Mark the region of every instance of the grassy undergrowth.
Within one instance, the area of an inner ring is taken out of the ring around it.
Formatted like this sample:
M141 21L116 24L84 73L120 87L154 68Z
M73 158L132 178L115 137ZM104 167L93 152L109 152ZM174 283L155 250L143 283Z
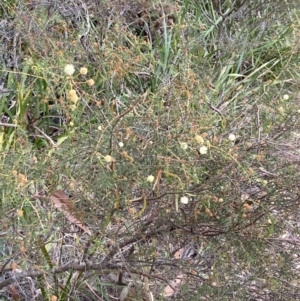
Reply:
M74 1L62 4L55 0L52 4L19 1L6 1L0 7L1 62L0 87L0 127L1 169L0 296L9 300L163 300L170 298L186 300L232 300L234 295L239 300L295 300L299 298L297 266L300 254L297 250L299 189L297 183L299 175L299 21L297 4L287 1L170 1L163 3L156 1L109 1Z

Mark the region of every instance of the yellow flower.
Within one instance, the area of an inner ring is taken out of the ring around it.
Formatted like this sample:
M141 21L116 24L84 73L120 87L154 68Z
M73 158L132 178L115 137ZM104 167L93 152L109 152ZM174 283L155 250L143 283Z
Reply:
M76 94L76 90L72 89L68 91L68 94L71 98L71 96L75 96Z
M75 69L74 65L70 64L67 64L64 69L65 74L69 76L72 76L74 74L75 70Z
M19 209L18 211L17 209L17 215L18 217L22 217L23 215L23 210Z
M203 144L204 142L204 140L202 136L198 135L197 136L196 134L195 139L198 144Z
M77 95L76 90L72 89L67 92L67 97L69 101L73 104L76 104L78 101L79 97Z
M154 180L155 179L153 175L149 175L147 178L147 182L148 182L152 183Z
M86 67L82 67L81 69L80 67L80 74L82 75L86 75L88 71Z
M93 86L95 83L93 79L90 79L85 82L90 86Z
M69 100L75 105L76 105L79 99L80 98L76 95L69 98Z
M284 108L282 106L278 108L279 113L283 115L285 112Z
M104 160L108 163L114 162L115 161L113 157L109 155L106 155L104 158Z

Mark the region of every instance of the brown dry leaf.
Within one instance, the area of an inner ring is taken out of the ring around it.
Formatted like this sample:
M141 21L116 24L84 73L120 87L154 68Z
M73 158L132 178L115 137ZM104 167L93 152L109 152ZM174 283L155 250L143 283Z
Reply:
M184 250L184 248L182 248L180 249L174 253L174 258L176 259L180 259L182 257Z
M50 197L50 198L53 203L55 208L61 211L70 222L74 224L80 228L85 232L90 235L92 235L92 232L78 219L73 215L71 214L72 210L74 213L75 207L73 203L72 203L70 199L66 194L61 191L58 190L54 192L54 195Z
M164 290L164 297L170 297L174 295L175 291L178 291L183 283L184 276L185 275L181 274L174 279L170 281L170 285L167 285Z
M23 244L20 246L20 251L22 255L23 256L27 256L26 253L27 250Z
M115 241L111 239L109 239L108 242L109 245L111 246L115 245Z
M20 296L19 292L16 287L12 284L10 285L9 286L10 294L13 300L18 301L16 300L20 300Z
M205 139L208 135L209 134L205 132L200 135Z
M252 206L247 203L243 204L243 210L246 212L251 212L252 210Z
M15 262L14 261L11 265L12 270L15 271L18 267L17 263Z
M22 217L24 212L22 212L24 211L20 209L18 210L17 211L17 215L18 217Z
M76 209L73 203L72 202L70 197L66 195L63 191L59 190L55 190L57 191L54 191L53 196L59 199L63 205L64 204L70 211L74 211Z
M133 207L129 207L128 212L131 216L134 216L136 214L137 210Z

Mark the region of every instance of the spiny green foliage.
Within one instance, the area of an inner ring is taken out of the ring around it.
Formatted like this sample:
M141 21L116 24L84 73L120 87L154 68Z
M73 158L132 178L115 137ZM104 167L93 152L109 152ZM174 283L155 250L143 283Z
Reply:
M285 272L293 267L293 254L288 252L285 246L276 246L271 240L280 238L284 231L297 233L293 223L283 223L290 218L293 222L299 192L294 180L300 175L296 164L299 128L297 84L299 80L298 49L299 22L295 8L272 1L185 1L163 3L139 1L126 5L118 2L82 5L77 3L46 8L42 2L34 10L20 2L15 6L13 23L19 36L18 63L3 65L2 72L7 78L0 109L3 126L1 130L1 211L4 236L0 240L3 250L3 263L17 263L18 267L40 273L33 287L43 287L42 299L55 296L64 301L69 294L80 300L81 294L89 296L91 284L104 301L111 295L120 298L123 283L106 278L126 266L140 295L147 290L147 281L156 300L162 297L166 282L154 285L158 272L169 281L184 273L186 278L179 297L198 300L203 295L216 299L231 300L234 293L242 300L264 294L264 298L284 300L281 291L286 291L292 299L294 292L285 281L298 275ZM198 255L192 261L176 260L177 268L161 265L173 262L176 251L192 244L197 245ZM87 258L93 263L95 272L76 271L74 265L63 271L55 270L78 258L83 262ZM70 230L70 215L88 227L93 234L92 238ZM65 192L77 205L58 210L57 190ZM133 250L115 259L125 241L136 242ZM67 75L64 69L67 64L75 65L75 73ZM15 55L8 42L7 51ZM261 287L259 293L250 284ZM142 272L149 280L141 281Z

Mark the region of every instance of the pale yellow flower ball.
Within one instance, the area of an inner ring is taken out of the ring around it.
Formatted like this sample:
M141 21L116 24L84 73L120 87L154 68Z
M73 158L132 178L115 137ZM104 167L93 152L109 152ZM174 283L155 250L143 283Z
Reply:
M279 113L283 115L285 112L284 108L282 106L278 108Z
M70 100L73 104L77 104L77 103L79 99L80 98L76 95L74 96L73 96L69 98Z
M68 98L71 103L75 105L76 105L79 99L80 98L76 95L72 96L71 96Z
M183 195L180 199L180 202L183 204L188 204L189 200L188 197L184 196Z
M67 98L71 103L75 105L78 102L79 98L77 95L77 94L76 90L72 89L68 91L67 94Z
M70 64L67 64L64 69L64 73L69 76L72 76L74 74L75 70L75 69L74 65Z
M200 147L199 151L201 155L203 155L207 154L208 150L209 149L205 146L201 146L203 147Z
M108 155L107 154L104 158L104 160L108 163L114 162L114 160L112 156Z
M85 82L90 86L93 86L95 83L93 79L90 79Z
M68 91L68 95L69 97L76 96L77 95L76 90L72 89Z
M83 68L80 68L80 74L82 75L86 75L88 71L89 70L85 67L81 67Z
M154 180L155 179L153 175L149 175L147 178L147 182L148 182L152 183Z
M233 134L229 134L228 139L233 142L234 141L236 140L236 136Z
M188 144L184 142L181 142L180 145L183 150L187 150L188 146Z
M195 139L198 144L203 144L204 142L204 140L202 136L198 135L197 136L196 134Z

